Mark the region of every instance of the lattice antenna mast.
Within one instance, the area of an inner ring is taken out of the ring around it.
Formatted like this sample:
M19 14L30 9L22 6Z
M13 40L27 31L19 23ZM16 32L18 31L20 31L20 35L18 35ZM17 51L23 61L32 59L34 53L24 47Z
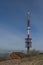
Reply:
M29 54L29 50L31 46L31 42L30 31L30 11L28 11L27 14L27 38L25 38L25 41L27 50L27 54Z

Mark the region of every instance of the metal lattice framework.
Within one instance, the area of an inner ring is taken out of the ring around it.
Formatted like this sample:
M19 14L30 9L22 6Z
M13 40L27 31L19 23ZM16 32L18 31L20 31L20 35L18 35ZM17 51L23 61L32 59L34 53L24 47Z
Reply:
M31 42L32 44L31 40L32 40L30 36L30 12L28 10L28 12L27 16L28 14L27 19L28 17L27 26L27 30L28 34L27 32L27 38L25 38L26 47L27 49L27 53L29 53L29 49L31 46Z

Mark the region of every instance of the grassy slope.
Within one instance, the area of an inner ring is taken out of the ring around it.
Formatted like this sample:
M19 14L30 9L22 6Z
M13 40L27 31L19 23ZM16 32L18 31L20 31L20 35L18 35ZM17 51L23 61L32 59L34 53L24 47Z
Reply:
M0 62L0 65L35 65L33 64L37 65L43 65L43 54L41 55L34 56L30 56L17 60L19 59L15 60L17 59L11 60ZM40 62L40 60L41 60L41 61ZM38 64L36 64L36 63L37 63Z

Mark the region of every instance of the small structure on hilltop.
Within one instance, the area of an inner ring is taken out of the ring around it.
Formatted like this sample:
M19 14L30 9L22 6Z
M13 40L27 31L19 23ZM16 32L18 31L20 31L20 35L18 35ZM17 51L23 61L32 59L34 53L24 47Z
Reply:
M28 34L27 32L27 38L25 38L25 40L27 51L28 56L29 54L29 50L31 46L31 42L30 31L30 12L28 10L27 17L28 18L27 25L27 30Z

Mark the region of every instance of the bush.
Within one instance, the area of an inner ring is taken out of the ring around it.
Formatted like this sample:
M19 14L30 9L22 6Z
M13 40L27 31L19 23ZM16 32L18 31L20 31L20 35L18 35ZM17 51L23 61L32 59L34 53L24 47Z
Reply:
M31 51L30 50L30 54L33 56L40 54L38 53L40 52L34 49Z

